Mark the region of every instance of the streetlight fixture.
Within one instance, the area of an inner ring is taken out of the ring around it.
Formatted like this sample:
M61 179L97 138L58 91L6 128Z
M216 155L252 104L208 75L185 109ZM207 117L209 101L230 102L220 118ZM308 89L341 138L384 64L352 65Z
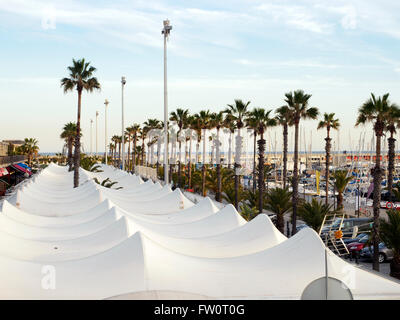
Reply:
M95 149L96 153L96 157L98 153L98 119L99 113L100 112L96 111L96 147Z
M107 166L107 139L108 141L107 132L107 109L109 102L106 98L104 103L105 105L105 163Z
M121 78L121 84L122 92L121 90L122 98L122 136L122 170L125 170L125 162L124 158L125 154L124 149L125 144L124 137L124 86L126 83L126 79L123 75Z
M168 178L168 124L168 108L167 85L167 40L172 29L169 19L163 21L163 29L161 33L164 35L164 143L166 147L164 149L164 181L167 185L169 181Z

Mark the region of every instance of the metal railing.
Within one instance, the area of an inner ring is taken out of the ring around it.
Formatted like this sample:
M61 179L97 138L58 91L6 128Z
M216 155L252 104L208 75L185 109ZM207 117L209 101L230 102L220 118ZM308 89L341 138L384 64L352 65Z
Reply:
M12 156L0 156L0 166L4 166L13 164L19 162L24 161L28 158L27 157L26 155L16 155Z

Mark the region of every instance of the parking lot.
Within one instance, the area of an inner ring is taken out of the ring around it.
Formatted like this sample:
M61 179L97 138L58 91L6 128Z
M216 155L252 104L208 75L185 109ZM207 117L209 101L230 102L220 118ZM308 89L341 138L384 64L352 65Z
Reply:
M372 264L372 262L364 260L359 260L357 264L353 258L352 262L350 259L346 259L344 260L368 271L373 271ZM390 276L390 262L385 262L380 264L380 269L379 273L380 273L386 276ZM395 279L393 278L391 277L391 279Z

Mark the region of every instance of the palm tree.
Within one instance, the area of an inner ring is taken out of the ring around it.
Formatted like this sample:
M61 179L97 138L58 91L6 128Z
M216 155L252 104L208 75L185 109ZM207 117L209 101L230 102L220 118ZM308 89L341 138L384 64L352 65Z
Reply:
M257 119L254 118L251 113L250 113L248 117L246 119L246 124L247 128L253 130L253 192L257 191L256 190L256 170L257 172L256 165L256 153L257 145L258 123Z
M293 207L292 220L292 235L296 233L296 227L298 199L298 166L299 128L299 124L301 119L316 119L319 113L318 109L313 107L309 107L309 100L312 96L308 94L305 94L303 90L298 90L293 92L295 93L290 92L285 94L286 99L285 100L291 113L293 117L293 123L295 127L294 159L293 175L292 182L293 195L292 198Z
M79 186L79 178L80 156L80 144L81 130L80 126L81 114L81 103L82 91L85 90L92 93L96 89L100 90L100 85L96 77L93 77L93 74L96 70L96 68L90 65L90 62L86 62L84 58L79 60L72 59L73 65L68 67L69 73L69 78L63 78L61 81L61 87L63 87L64 93L71 91L76 88L78 95L78 99L77 128L75 147L74 160L74 188Z
M288 143L288 127L292 125L293 123L293 116L288 106L282 106L276 110L277 115L276 118L278 122L283 128L283 170L282 174L283 188L286 188L287 178L287 165Z
M227 113L224 119L224 123L223 126L225 129L225 133L229 133L228 144L228 157L227 155L228 161L228 166L229 170L231 168L232 148L232 136L237 128L236 124L233 119L231 114Z
M339 211L343 209L343 194L349 182L353 179L353 175L347 176L347 171L345 170L338 170L333 172L333 174L335 190L338 192L337 201L337 210Z
M135 130L134 126L133 125L126 128L125 133L127 137L128 143L128 164L128 170L131 170L130 160L130 156L131 144L132 140Z
M182 130L187 123L187 119L189 115L189 113L188 109L185 109L177 108L176 111L171 112L169 120L175 122L179 129L177 133L178 137L179 154L178 169L178 187L182 189L181 180L181 141L180 137L182 132Z
M30 168L32 165L32 160L34 155L38 155L37 154L39 150L38 141L34 138L25 138L24 140L24 144L21 146L24 153L25 154L28 156L28 164Z
M108 147L111 155L111 159L113 159L113 154L115 149L115 145L111 142Z
M396 132L396 127L399 127L400 123L400 110L398 106L394 104L390 104L389 116L387 120L387 124L385 130L389 132L390 136L388 139L388 176L387 181L389 196L389 201L393 200L392 199L393 179L394 166L395 158L395 143L396 139L393 137Z
M241 151L242 143L241 130L244 126L244 119L248 112L248 107L251 101L244 102L239 99L235 99L235 103L231 105L228 104L228 108L224 112L231 115L231 120L235 121L238 130L238 134L236 138L235 162L234 164L235 172L235 208L238 209L239 200L238 196L239 190L239 182L240 184L239 178L238 171L241 166L240 163Z
M100 183L100 181L95 177L93 180L98 184L106 188L112 188L115 184L119 183L116 181L114 182L109 179L111 178L107 178ZM121 189L124 187L119 187L114 189L117 189L115 190Z
M263 175L264 179L263 182L265 188L265 182L267 182L266 185L266 192L270 191L268 187L269 185L268 181L271 174L274 170L274 168L273 166L269 164L270 165L264 165ZM259 175L259 168L257 168L256 173L256 175Z
M132 163L132 171L134 171L136 164L137 143L138 137L141 131L140 125L135 123L131 126L132 130L133 142Z
M200 162L199 153L200 145L202 137L202 122L200 117L199 114L195 114L191 119L190 127L195 131L197 137L196 148L196 163Z
M117 146L119 142L119 136L117 135L113 135L111 139L111 140L114 144L114 149L113 147L114 153L112 155L112 163L115 167L115 162L117 150Z
M258 208L260 213L263 211L263 207L264 189L265 185L264 180L264 161L265 145L264 134L266 129L276 125L276 119L270 117L271 110L267 111L262 108L255 108L250 112L248 114L247 121L250 121L257 129L260 138L257 142L258 146L259 161L258 170L258 180L259 200Z
M393 258L390 265L390 275L400 280L400 213L396 210L387 210L388 221L380 218L380 237L385 244L393 250Z
M371 92L371 97L358 109L358 117L356 122L356 126L369 122L373 122L373 127L376 139L376 155L375 166L373 169L373 181L374 185L373 196L373 205L374 221L372 231L374 252L373 255L373 269L379 272L379 215L380 211L381 189L382 172L381 165L381 137L383 136L386 125L391 113L390 103L388 99L389 93L377 98Z
M244 202L241 206L240 214L246 221L250 221L256 217L259 213L256 207L251 207L245 203Z
M67 162L69 167L69 171L72 171L73 161L73 149L75 137L77 131L76 126L76 124L72 122L68 122L70 123L65 124L63 128L63 130L60 136L61 139L64 139L67 145L68 153L68 158Z
M194 139L193 131L196 132L197 132L196 128L196 123L195 118L193 115L189 115L187 118L186 122L186 126L188 130L189 133L190 134L185 136L189 136L189 144L188 163L188 170L187 174L188 178L188 187L190 190L191 186L191 174L192 170L191 166L191 162L192 142L193 137Z
M121 149L122 143L122 136L117 136L116 141L116 142L118 145L118 167L122 166L121 165L121 151L122 147Z
M147 137L147 133L149 130L149 128L144 124L141 131L140 130L139 136L138 138L142 140L141 150L139 163L142 167L144 165L144 161L145 145L145 140Z
M194 116L196 117L201 129L203 132L203 148L202 159L203 157L202 164L202 193L203 197L205 197L207 192L206 191L206 166L205 162L206 152L206 130L209 129L210 125L210 119L211 115L209 110L204 111L204 109Z
M216 162L217 180L217 184L216 199L218 202L222 202L222 188L221 167L220 146L220 130L222 126L223 128L224 122L224 116L223 112L219 112L217 113L212 113L211 118L212 126L216 128L217 132L217 136L216 141L217 139L216 154Z
M291 201L292 193L286 188L276 188L271 189L266 193L265 200L266 200L265 209L266 209L276 214L277 218L277 228L283 235L284 231L284 216L287 212L291 211L292 207Z
M329 179L329 171L330 155L331 145L330 130L332 129L337 130L340 126L339 120L338 119L334 119L335 115L335 113L324 113L324 119L319 122L317 129L319 129L326 128L327 132L327 136L325 139L326 143L325 148L326 152L325 167L325 171L326 187L325 191L326 193L325 204L328 205Z
M220 188L218 184L218 181L217 174L216 170L208 170L206 176L206 189L209 190L213 191L216 197L215 198L216 200ZM221 168L221 182L222 186L226 187L227 185L232 184L231 181L232 179L233 173L230 169Z
M324 204L322 201L320 202L313 198L311 202L304 202L299 208L299 215L306 224L317 232L319 231L324 219L325 215L331 212L331 205Z

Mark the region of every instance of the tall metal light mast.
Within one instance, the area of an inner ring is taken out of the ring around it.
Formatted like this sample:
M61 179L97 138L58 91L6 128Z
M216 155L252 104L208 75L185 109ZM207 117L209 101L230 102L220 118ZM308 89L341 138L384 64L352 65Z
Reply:
M172 29L169 19L163 21L164 26L162 32L164 36L164 142L165 146L164 151L164 180L165 184L169 184L168 175L168 107L167 84L167 40Z

